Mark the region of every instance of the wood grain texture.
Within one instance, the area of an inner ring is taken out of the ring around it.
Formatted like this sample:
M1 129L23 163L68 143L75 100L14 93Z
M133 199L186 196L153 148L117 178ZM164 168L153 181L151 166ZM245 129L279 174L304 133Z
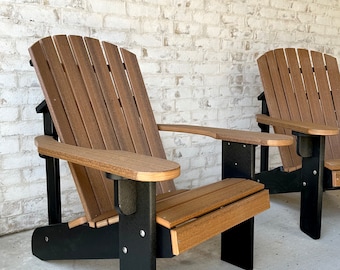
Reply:
M176 199L171 200L170 205L165 209L161 210L160 206L157 210L157 222L167 228L172 228L182 223L184 223L216 210L224 206L253 194L264 189L264 186L253 181L242 179L229 179L210 185L211 189L207 186L203 189L195 189L178 197L176 203ZM186 199L182 201L178 202L179 198Z
M100 150L69 145L55 141L51 136L39 136L35 138L35 143L40 154L53 157L90 168L96 169L100 171L109 173L133 180L150 182L165 181L179 176L180 172L180 167L178 163L159 158L137 154L132 152L117 150Z
M167 131L188 133L202 135L211 137L215 139L240 143L257 145L276 146L285 146L293 144L293 137L284 135L268 134L259 132L255 132L238 130L226 129L210 127L194 126L192 125L158 124L158 129L161 131Z
M217 235L227 229L229 229L238 224L269 208L269 201L268 190L264 190L241 200L233 203L208 214L200 217L191 222L189 222L171 230L172 243L174 255L177 255L212 237Z
M257 117L256 118L259 123L267 124L268 125L277 126L289 129L306 134L315 135L329 136L338 135L339 133L339 128L335 126L330 126L304 122L299 122L279 119L265 115L259 114L255 116Z
M269 112L272 119L261 115L257 117L258 122L274 126L274 132L281 134L290 134L291 130L307 134L326 136L325 149L325 160L340 159L340 135L338 131L340 123L339 119L340 111L340 75L337 60L330 55L315 51L311 51L306 49L284 48L279 48L265 53L257 60ZM283 165L286 171L290 171L294 168L301 166L301 159L295 152L295 143L289 147L280 147L280 151Z

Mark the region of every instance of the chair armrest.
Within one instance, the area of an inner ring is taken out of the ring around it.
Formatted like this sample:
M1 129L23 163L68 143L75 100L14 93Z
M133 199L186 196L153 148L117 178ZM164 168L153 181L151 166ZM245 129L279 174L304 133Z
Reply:
M186 133L202 135L212 137L212 138L221 140L247 144L269 146L285 146L293 144L293 137L285 135L272 134L266 133L247 131L227 129L220 128L206 127L186 125L159 124L158 124L158 130L163 131L182 132Z
M80 147L58 142L50 136L39 136L35 138L35 144L38 148L38 152L43 155L65 160L72 163L95 169L123 177L128 179L146 182L156 182L170 180L179 176L180 172L180 168L179 164L165 159L142 155L130 152L117 150L102 150Z
M283 120L275 118L262 114L257 114L256 117L258 123L274 126L279 127L290 129L294 131L306 134L313 135L327 136L331 135L335 135L339 134L339 129L338 127L322 125L318 124L302 122L294 121Z

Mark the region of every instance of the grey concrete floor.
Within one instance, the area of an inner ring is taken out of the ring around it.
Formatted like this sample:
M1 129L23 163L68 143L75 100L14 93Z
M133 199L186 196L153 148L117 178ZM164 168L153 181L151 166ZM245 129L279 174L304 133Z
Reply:
M268 269L279 270L283 269L298 270L304 269L313 270L325 269L330 270L340 270L340 257L339 253L340 243L340 190L324 192L322 232L321 240L314 240L302 233L299 229L299 194L295 193L289 194L271 195L271 208L265 212L257 216L255 220L255 248L254 269ZM19 233L0 237L0 269L8 269L12 270L19 269L46 270L53 269L119 269L119 260L94 260L62 261L42 261L31 255L30 241L32 230ZM171 259L157 259L157 269L185 269L189 270L224 269L235 270L239 268L219 260L219 237L216 237L191 250Z

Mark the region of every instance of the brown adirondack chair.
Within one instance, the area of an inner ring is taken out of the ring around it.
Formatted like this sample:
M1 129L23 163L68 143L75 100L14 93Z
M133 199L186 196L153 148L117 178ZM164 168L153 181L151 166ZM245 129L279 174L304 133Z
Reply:
M282 178L278 178L281 183L274 183L264 178L262 182L266 184L268 188L274 192L301 191L301 213L300 226L302 230L313 238L318 239L320 236L321 224L322 194L324 189L332 189L340 187L340 137L339 133L340 97L340 77L337 60L330 55L304 49L285 48L287 49L278 49L267 52L258 59L258 65L263 85L265 101L262 115L257 115L257 121L263 125L263 129L268 131L268 125L273 126L276 134L295 134L297 144L280 148L280 152L284 170Z
M170 257L177 255L218 234L222 234L221 259L251 270L253 263L253 248L254 216L269 208L269 196L263 185L250 180L254 175L254 153L256 145L288 145L294 141L288 136L183 125L156 125L135 54L111 44L91 38L61 35L42 39L29 48L30 55L44 93L47 106L42 109L45 113L45 135L34 139L39 152L51 165L53 172L47 175L58 197L59 188L56 158L68 161L86 216L68 223L61 223L59 203L55 197L48 199L53 206L51 210L57 218L50 218L50 225L36 229L32 237L32 253L42 259L120 258L120 269L154 269L156 257ZM186 132L209 136L223 141L223 177L228 179L189 191L176 189L173 181L180 173L179 164L166 160L159 131ZM229 154L236 149L237 154ZM52 122L46 120L50 115Z

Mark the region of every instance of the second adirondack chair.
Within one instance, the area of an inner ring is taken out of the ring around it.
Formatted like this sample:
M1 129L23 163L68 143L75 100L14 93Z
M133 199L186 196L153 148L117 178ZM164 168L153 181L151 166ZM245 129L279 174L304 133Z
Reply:
M278 170L272 171L277 175L276 182L266 178L267 176L273 178L273 174L267 172L258 177L273 193L296 191L301 191L301 209L300 226L303 231L314 239L320 238L321 230L322 197L324 189L335 189L340 187L340 137L339 133L340 121L340 75L336 58L324 53L303 49L288 48L273 50L265 53L258 60L258 65L264 89L263 102L263 114L256 116L264 131L269 131L268 126L273 126L276 133L281 134L292 134L296 136L296 144L286 147L279 147L284 170ZM263 171L268 169L264 164Z

